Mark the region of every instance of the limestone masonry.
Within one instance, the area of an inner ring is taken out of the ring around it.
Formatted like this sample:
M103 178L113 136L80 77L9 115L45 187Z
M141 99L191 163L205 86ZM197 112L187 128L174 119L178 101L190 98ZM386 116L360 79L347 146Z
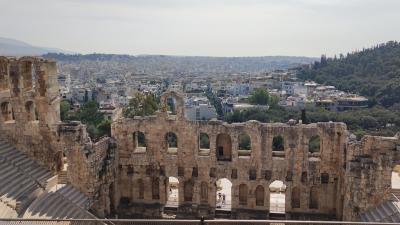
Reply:
M261 123L256 121L228 124L221 121L187 121L184 116L183 96L173 91L164 93L161 98L161 110L151 117L119 118L112 123L112 137L106 137L95 142L88 137L85 126L79 122L64 123L60 121L56 62L41 58L23 57L19 59L0 57L0 128L1 136L21 149L39 163L50 169L55 174L60 174L66 162L68 182L92 199L92 211L99 217L111 217L116 215L120 218L159 218L170 209L166 206L169 190L169 177L178 178L178 206L175 213L177 217L188 218L208 217L213 218L218 214L216 205L217 179L226 178L232 183L232 207L228 217L235 218L269 218L270 192L269 185L277 179L285 183L285 216L292 219L315 218L350 220L355 221L360 220L360 214L391 198L391 175L394 165L399 163L400 136L390 137L365 136L359 141L351 139L344 123L328 122L312 124L278 123ZM250 149L243 149L238 145L241 134L250 137ZM309 140L316 137L319 142L319 150L309 152ZM170 98L175 104L175 114L166 110ZM200 148L200 135L207 136L206 148Z

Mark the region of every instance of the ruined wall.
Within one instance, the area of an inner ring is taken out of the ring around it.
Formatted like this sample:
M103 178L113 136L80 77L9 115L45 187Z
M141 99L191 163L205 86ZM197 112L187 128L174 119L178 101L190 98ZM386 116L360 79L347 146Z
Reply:
M67 163L68 167L67 174L69 182L92 199L92 209L95 211L97 216L102 217L110 215L111 211L110 195L109 190L110 185L113 185L115 173L115 165L114 161L115 149L115 144L111 138L105 137L95 142L91 141L86 131L86 126L78 122L70 122L66 123L61 123L58 128L58 134L60 138L60 145L67 159Z
M391 198L391 178L394 164L399 162L400 142L399 137L385 137L365 136L359 141L354 141L349 143L347 147L347 154L345 180L344 186L342 190L342 194L344 198L343 204L345 208L343 215L343 220L358 220L360 213L375 207L384 201Z
M0 131L7 140L26 152L41 164L55 171L60 170L62 154L57 147L57 142L55 134L59 120L59 88L57 82L57 70L55 62L41 58L33 57L12 58L0 57L0 124Z
M293 215L300 214L321 214L333 216L337 213L340 198L337 194L340 187L340 168L344 161L344 151L347 134L346 126L342 123L323 123L304 125L291 125L275 123L268 124L251 121L245 123L229 124L218 121L186 121L178 109L176 115L169 115L165 109L155 116L130 119L122 118L112 124L112 134L117 144L117 159L119 163L115 196L121 216L141 215L145 217L158 217L166 201L168 177L173 176L179 179L179 203L178 214L195 217L202 215L212 217L215 211L216 201L216 181L221 178L228 178L232 183L232 214L234 218L266 218L269 210L269 185L276 180L281 180L287 185L286 194L286 212ZM232 147L230 160L218 158L217 136L221 134L230 137ZM238 149L238 137L242 132L249 135L251 139L251 154L243 154ZM308 142L311 137L319 134L321 147L319 153L310 153L308 149ZM137 131L143 132L145 136L146 146L145 150L136 148L133 134ZM284 140L284 152L272 152L272 141L274 137L281 135ZM207 133L210 139L210 150L199 149L199 133ZM177 149L169 148L165 137L167 132L174 132L178 139ZM292 207L291 193L295 187L300 190L299 206ZM264 197L262 205L256 203L255 189L259 186L264 189ZM239 202L239 185L247 187L246 202ZM201 200L200 192L202 183L207 184L208 192L207 201ZM310 207L310 199L311 189L317 198L317 205ZM144 194L140 193L140 182L144 182ZM177 105L182 101L179 96L175 94ZM160 185L155 190L151 186L155 183ZM156 191L160 195L153 195Z

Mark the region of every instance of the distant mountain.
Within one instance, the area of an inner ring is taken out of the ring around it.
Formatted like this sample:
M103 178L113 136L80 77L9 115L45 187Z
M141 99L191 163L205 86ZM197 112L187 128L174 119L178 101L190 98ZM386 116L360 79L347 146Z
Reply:
M315 62L317 58L290 56L270 56L248 57L220 57L198 56L182 56L160 55L137 55L97 54L88 54L84 55L80 54L71 55L50 53L43 56L49 58L54 59L60 62L67 63L77 64L85 62L87 65L92 64L96 64L100 62L104 65L117 63L123 65L134 68L134 72L143 71L147 73L163 72L179 74L205 74L209 73L213 74L222 73L247 73L262 72L280 69L285 69Z
M73 53L59 49L42 47L33 46L27 43L18 40L0 37L0 55L5 56L36 56L45 54L50 53Z
M400 104L400 43L395 41L391 41L384 44L380 44L371 48L366 49L357 52L349 53L345 56L341 54L339 57L331 58L322 57L321 61L317 62L309 69L304 69L300 71L299 78L306 80L314 80L319 83L333 85L342 90L358 93L369 98L372 105L377 104L387 107L389 107L395 104Z

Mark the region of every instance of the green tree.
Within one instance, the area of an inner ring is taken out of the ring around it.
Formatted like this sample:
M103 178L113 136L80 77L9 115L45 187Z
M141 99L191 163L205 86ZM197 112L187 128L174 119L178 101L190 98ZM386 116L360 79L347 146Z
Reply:
M71 104L67 101L61 101L60 104L60 113L61 121L64 121L68 120L68 114L70 110L71 106Z
M128 107L126 107L123 111L125 117L133 118L135 116L144 116L153 115L159 108L159 101L155 96L154 94L143 95L142 93L136 93L132 99L130 101Z
M104 114L100 112L99 111L99 107L97 102L95 101L89 101L82 106L78 112L77 116L79 120L86 124L91 124L96 126L101 123L104 119Z
M268 91L264 89L258 88L260 89L255 89L253 93L252 92L248 99L249 103L257 105L266 105L269 103L270 97Z
M98 135L99 136L103 136L108 135L106 136L111 136L111 125L112 121L110 120L103 120L102 122L97 125Z

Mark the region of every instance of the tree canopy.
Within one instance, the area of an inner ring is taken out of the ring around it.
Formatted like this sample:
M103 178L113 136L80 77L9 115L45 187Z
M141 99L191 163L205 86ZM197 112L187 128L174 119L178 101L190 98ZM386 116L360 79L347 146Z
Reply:
M338 57L331 58L321 57L321 62L315 62L312 68L305 68L300 71L298 77L304 80L313 80L322 84L334 85L340 90L358 93L369 98L371 106L377 104L387 107L400 102L400 43L392 41L385 44L381 44L372 48L348 54L345 56L341 55Z
M135 116L144 116L153 115L159 108L159 101L154 94L149 94L145 95L141 93L137 92L134 96L129 102L129 106L125 108L123 112L125 117L133 118Z

